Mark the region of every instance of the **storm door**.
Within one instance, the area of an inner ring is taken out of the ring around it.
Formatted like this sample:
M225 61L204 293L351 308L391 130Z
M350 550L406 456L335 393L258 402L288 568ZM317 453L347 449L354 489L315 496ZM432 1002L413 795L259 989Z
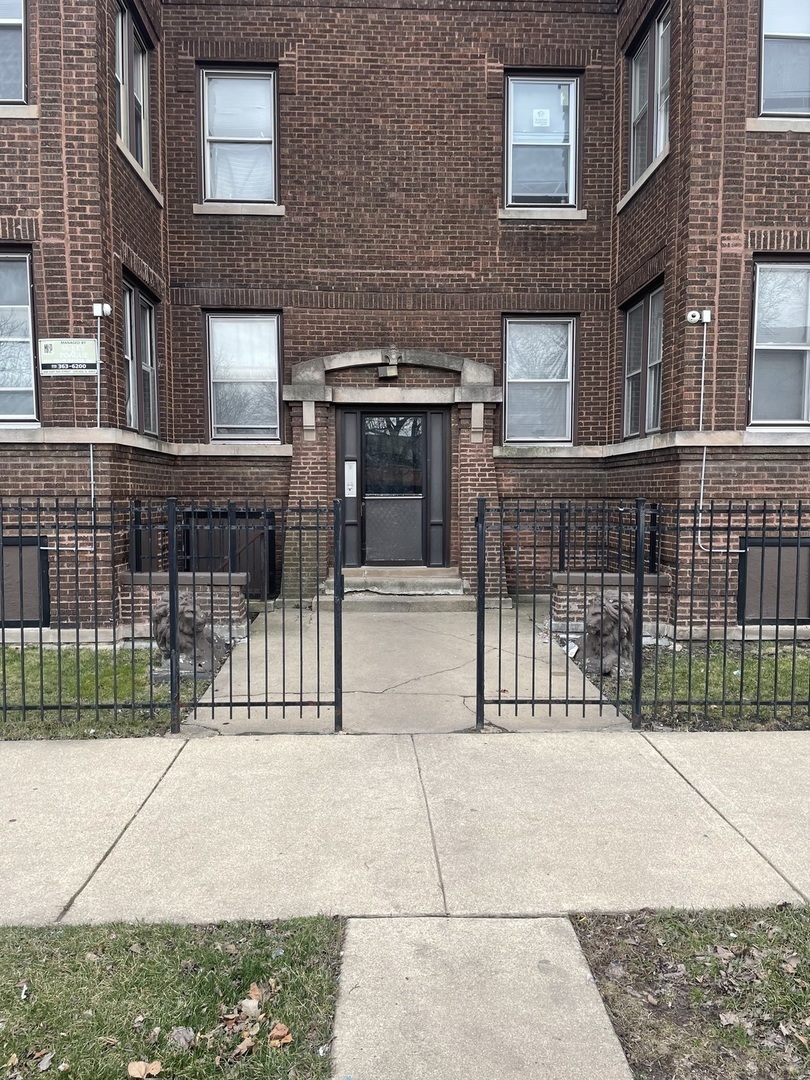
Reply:
M345 411L343 417L339 472L339 488L345 499L345 562L347 566L368 565L445 565L445 522L446 412L438 409L421 412Z

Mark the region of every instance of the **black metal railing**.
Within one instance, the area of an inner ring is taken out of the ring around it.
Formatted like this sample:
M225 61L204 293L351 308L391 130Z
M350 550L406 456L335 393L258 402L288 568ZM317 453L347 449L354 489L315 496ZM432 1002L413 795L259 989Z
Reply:
M256 502L219 504L171 499L160 501L91 502L79 499L0 499L0 737L124 735L180 731L182 722L242 730L291 716L339 730L342 726L342 572L333 575L334 587L327 596L322 591L327 574L341 565L342 504L303 506Z
M477 518L478 601L477 652L477 725L483 727L488 705L503 710L563 711L630 718L634 727L647 723L675 726L806 726L810 709L810 512L801 503L735 502L669 505L642 501L505 500L494 504L479 499Z

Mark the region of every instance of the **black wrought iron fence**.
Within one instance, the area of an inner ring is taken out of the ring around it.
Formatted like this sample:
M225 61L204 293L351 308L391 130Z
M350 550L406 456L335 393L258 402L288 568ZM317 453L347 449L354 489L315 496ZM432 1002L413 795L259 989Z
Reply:
M479 500L477 520L478 584L477 723L483 726L486 705L502 710L575 710L583 714L629 716L636 727L647 721L669 726L727 726L730 722L777 726L806 726L810 709L810 512L801 503L735 502L667 505L636 500L595 502L523 500L489 503Z
M328 599L320 590L328 572L341 564L341 505L284 505L166 501L89 502L77 499L0 500L0 737L122 735L178 731L183 720L222 729L249 730L254 722L294 717L340 730L342 723L342 574L338 572Z

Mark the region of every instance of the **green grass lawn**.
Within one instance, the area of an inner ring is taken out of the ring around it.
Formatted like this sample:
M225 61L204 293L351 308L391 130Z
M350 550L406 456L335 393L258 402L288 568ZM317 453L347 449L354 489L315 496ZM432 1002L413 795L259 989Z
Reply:
M645 647L641 681L644 722L658 722L674 727L713 730L742 729L810 729L810 646L803 644L763 642L739 643L680 642L678 649L663 646ZM618 700L624 711L631 703L631 680L623 677L619 688L615 679L605 679L602 685L606 700Z
M5 721L0 715L0 738L13 739L119 737L163 734L170 727L169 690L167 683L152 684L150 664L159 664L160 657L148 649L75 647L50 648L31 645L21 649L8 647L0 653L0 703L6 706Z
M806 1080L810 1075L810 908L782 905L765 909L739 909L722 912L643 911L635 914L579 915L572 920L636 1080Z
M343 926L339 920L320 917L270 923L239 923L214 926L110 925L96 927L0 928L0 1075L5 1080L22 1080L46 1073L90 1080L120 1080L128 1075L155 1075L143 1069L158 1062L161 1076L187 1080L271 1078L325 1080L330 1076L329 1048L333 1024Z

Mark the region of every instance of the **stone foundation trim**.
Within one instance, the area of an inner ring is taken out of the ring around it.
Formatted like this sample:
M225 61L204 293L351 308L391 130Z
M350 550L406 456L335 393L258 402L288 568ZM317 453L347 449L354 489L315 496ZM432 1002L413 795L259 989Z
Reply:
M261 442L176 443L150 438L125 429L106 428L52 427L27 426L23 427L0 427L0 444L56 445L105 446L123 446L174 457L258 457L292 457L292 446L277 443Z

